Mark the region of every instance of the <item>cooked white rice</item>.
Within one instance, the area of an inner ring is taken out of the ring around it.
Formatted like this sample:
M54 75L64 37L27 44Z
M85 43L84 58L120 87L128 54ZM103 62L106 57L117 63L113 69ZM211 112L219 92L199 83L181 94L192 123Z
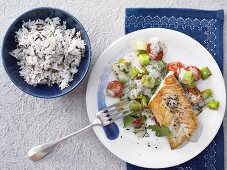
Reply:
M81 38L80 31L76 32L75 28L71 29L66 29L66 22L64 22L62 26L58 17L52 19L48 18L44 20L39 19L22 23L22 28L17 31L15 38L18 44L16 49L9 54L19 60L17 64L20 66L20 76L22 76L29 85L35 86L38 84L47 84L50 86L57 83L62 90L69 85L67 84L73 80L73 75L78 72L77 66L79 66L81 59L84 55L85 49L85 42Z

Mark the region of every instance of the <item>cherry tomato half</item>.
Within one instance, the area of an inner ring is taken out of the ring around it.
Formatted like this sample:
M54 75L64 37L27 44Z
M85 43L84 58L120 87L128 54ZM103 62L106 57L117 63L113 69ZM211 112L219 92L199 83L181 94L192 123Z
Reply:
M180 69L185 67L184 66L181 62L175 61L177 62L173 62L169 63L167 68L168 72L171 71L173 71L175 76L178 77L179 73L180 73Z
M123 85L120 81L116 80L114 81L112 81L107 84L107 86L106 93L111 96L114 97L120 97L123 93Z
M194 88L187 88L186 90L186 94L191 102L191 103L196 104L200 102L201 98L201 94L200 90L196 87L192 87Z
M195 66L190 66L186 67L186 70L191 71L194 77L194 80L197 81L201 79L201 74L199 68L198 68Z
M140 126L142 122L141 117L136 118L133 122L133 124L135 127L139 127Z
M150 45L150 42L147 46L147 52L151 59L157 61L162 60L164 53L163 55L163 51L159 51L157 55L155 56L152 55L151 43Z

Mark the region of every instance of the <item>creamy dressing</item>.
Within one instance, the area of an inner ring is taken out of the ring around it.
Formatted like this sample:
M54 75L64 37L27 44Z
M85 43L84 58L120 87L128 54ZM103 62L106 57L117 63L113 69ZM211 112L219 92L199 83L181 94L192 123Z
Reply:
M136 52L132 52L128 54L124 57L122 58L126 59L124 60L131 63L131 66L138 69L140 73L143 73L144 72L140 64L139 63L138 59L137 54Z
M128 96L130 99L134 99L138 96L141 91L141 89L135 88L133 88L133 89L129 91Z
M155 78L157 78L161 77L161 76L160 72L157 71L153 69L153 71L152 69L149 73L149 75Z
M150 64L150 65L145 66L145 67L149 73L153 70L153 65Z
M134 80L135 85L136 83L136 88L141 89L141 92L143 87L141 80Z
M152 94L151 93L151 89L147 87L143 87L142 90L143 94L149 96L150 98Z
M128 80L128 79L127 75L123 72L119 72L117 76L119 80L129 81Z
M114 97L114 93L115 94L113 91L106 89L106 94L109 96Z
M134 80L133 82L132 80L132 84L135 86L129 91L129 98L131 99L135 99L139 94L141 91L144 95L151 96L151 89L147 87L144 87L142 84L141 80Z
M163 42L158 38L152 38L152 40L151 38L149 42L150 46L150 50L151 49L150 53L153 57L157 56L160 51L163 51L164 56L165 55L167 51L167 48L164 42Z

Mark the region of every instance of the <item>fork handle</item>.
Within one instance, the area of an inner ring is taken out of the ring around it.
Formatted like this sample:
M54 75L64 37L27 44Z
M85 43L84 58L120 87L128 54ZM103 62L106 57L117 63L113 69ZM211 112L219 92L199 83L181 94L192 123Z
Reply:
M70 138L79 133L94 126L101 125L102 125L100 120L97 118L91 123L91 124L75 132L74 132L71 134L62 138L55 141L56 143L56 144L66 140L69 138Z
M101 125L101 124L100 120L96 119L95 118L94 122L87 126L69 135L64 137L51 142L46 143L41 145L36 146L32 148L28 151L28 156L31 160L36 161L41 159L49 153L54 149L56 145L68 139L81 132L94 126Z

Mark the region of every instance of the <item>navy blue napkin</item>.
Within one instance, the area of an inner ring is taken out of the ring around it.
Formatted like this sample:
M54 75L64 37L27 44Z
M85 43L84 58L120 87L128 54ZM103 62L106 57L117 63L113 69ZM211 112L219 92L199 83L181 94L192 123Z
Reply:
M184 33L190 36L202 44L212 55L215 59L223 73L223 33L224 11L222 10L209 11L205 10L185 9L172 9L156 8L152 9L144 8L126 8L125 27L125 34L138 30L146 28L166 28L176 30ZM201 153L196 157L189 161L183 164L170 168L165 169L172 170L177 170L175 169L184 170L224 170L224 143L223 124L218 133L214 139L208 147ZM127 164L127 170L142 170L145 168L137 167L128 163Z

